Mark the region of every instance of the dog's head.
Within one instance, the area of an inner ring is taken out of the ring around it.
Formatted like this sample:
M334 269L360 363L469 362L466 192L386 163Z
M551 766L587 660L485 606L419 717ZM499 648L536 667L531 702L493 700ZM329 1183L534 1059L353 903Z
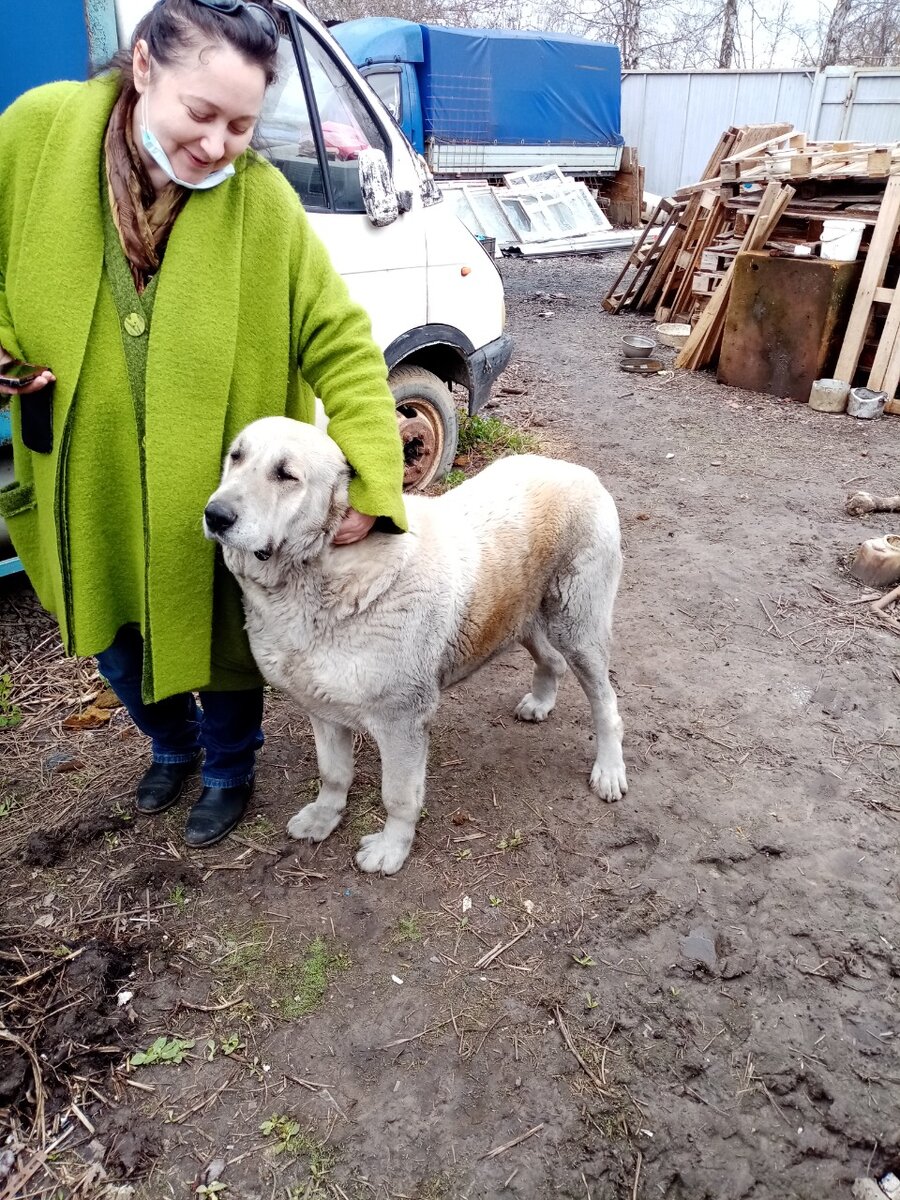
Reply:
M281 417L259 419L245 428L233 442L225 459L220 486L210 499L204 512L204 534L223 545L226 564L236 575L262 576L269 560L310 561L330 543L348 508L349 465L335 442L312 425Z

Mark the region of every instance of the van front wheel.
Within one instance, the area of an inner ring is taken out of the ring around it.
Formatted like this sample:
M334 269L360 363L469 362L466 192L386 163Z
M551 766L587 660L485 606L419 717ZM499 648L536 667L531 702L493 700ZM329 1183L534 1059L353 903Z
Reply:
M455 457L458 437L458 418L449 388L432 372L417 366L401 366L392 370L387 381L394 396L404 453L404 490L420 491L443 478L451 468Z

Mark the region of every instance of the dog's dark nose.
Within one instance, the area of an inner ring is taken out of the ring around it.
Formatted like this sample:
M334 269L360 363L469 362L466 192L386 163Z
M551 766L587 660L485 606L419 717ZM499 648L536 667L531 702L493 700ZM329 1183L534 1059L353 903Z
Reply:
M221 502L213 502L208 504L204 513L206 525L212 534L220 534L232 527L237 519L237 512L229 506Z

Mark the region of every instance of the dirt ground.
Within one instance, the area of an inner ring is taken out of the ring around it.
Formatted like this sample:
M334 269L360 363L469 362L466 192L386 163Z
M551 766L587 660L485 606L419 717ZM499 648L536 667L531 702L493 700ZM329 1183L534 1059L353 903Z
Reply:
M19 581L2 587L1 658L10 677L0 714L19 706L23 723L0 734L0 887L6 902L0 944L0 1116L13 1129L0 1163L0 1195L158 1200L195 1195L249 1200L564 1197L604 1200L821 1200L849 1197L853 1177L900 1168L900 877L898 873L900 638L871 617L846 569L846 556L863 538L891 530L890 516L852 519L842 509L850 490L897 492L898 419L867 423L813 413L796 404L718 387L711 377L682 374L636 380L618 371L618 338L648 326L644 318L608 316L599 305L619 257L503 263L517 357L493 412L534 431L549 450L596 468L620 507L627 561L616 617L614 677L626 731L627 799L605 807L585 787L591 755L588 705L570 678L546 724L524 727L511 718L531 674L525 651L510 652L445 697L433 738L426 814L407 868L391 879L365 877L353 867L354 844L379 823L377 756L362 745L349 818L319 849L289 842L283 826L314 787L315 761L306 722L271 697L253 820L215 850L189 853L180 841L184 805L156 820L132 819L129 795L146 759L120 712L94 732L61 727L99 688L90 663L60 665L52 630ZM162 1037L171 1062L127 1066Z

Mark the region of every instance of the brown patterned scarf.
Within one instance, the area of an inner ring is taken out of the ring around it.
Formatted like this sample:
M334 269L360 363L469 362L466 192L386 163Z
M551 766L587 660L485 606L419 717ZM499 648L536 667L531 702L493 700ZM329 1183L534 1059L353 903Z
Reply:
M131 89L126 89L120 96L113 109L107 129L105 144L106 169L110 202L113 218L138 291L142 293L153 274L158 270L173 225L187 198L187 190L171 182L157 194L134 142L132 117L137 98Z

